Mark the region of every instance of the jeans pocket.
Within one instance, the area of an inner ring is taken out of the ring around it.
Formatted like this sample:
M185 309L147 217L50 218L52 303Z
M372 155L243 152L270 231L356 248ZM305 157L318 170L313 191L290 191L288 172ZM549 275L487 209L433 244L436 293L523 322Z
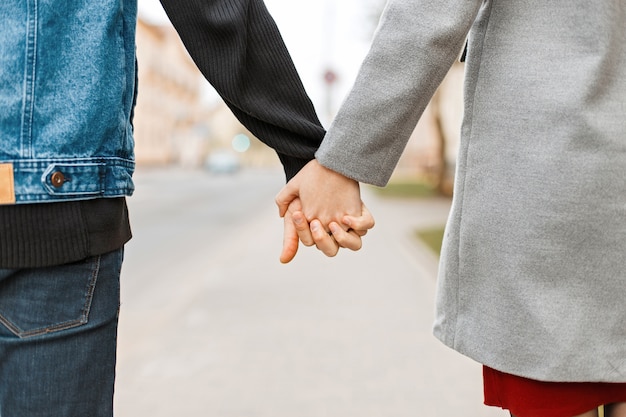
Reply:
M31 337L55 332L87 324L101 264L101 256L95 256L76 263L42 268L7 270L0 270L0 324L5 326L10 332L21 338Z

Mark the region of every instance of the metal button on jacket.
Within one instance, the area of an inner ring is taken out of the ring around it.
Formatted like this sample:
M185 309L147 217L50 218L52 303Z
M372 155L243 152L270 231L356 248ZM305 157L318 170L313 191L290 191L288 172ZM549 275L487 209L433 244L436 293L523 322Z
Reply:
M66 180L64 175L63 173L59 171L55 171L51 176L50 178L51 182L54 187L59 188L64 184Z

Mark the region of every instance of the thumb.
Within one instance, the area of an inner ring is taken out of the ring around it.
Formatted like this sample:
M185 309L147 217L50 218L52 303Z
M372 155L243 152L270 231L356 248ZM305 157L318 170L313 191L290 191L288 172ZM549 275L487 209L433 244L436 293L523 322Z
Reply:
M299 244L299 238L293 221L289 212L284 216L284 226L283 245L282 252L280 256L280 262L284 264L289 263L295 256L297 252Z

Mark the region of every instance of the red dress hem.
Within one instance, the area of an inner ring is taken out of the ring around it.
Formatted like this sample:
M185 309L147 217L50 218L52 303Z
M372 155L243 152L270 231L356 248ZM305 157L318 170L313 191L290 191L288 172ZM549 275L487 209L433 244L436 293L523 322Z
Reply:
M551 382L539 381L509 374L488 367L483 365L484 405L500 407L508 410L517 417L572 417L594 409L602 405L618 402L626 402L626 383L578 382Z

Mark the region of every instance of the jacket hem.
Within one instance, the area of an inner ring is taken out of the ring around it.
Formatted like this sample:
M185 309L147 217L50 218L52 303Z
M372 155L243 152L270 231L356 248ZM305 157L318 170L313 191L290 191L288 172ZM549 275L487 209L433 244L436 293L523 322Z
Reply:
M120 197L133 195L134 187L132 176L135 165L134 160L114 157L93 158L74 158L23 160L6 161L13 164L15 187L15 204L22 204L61 201L74 201L98 198Z

